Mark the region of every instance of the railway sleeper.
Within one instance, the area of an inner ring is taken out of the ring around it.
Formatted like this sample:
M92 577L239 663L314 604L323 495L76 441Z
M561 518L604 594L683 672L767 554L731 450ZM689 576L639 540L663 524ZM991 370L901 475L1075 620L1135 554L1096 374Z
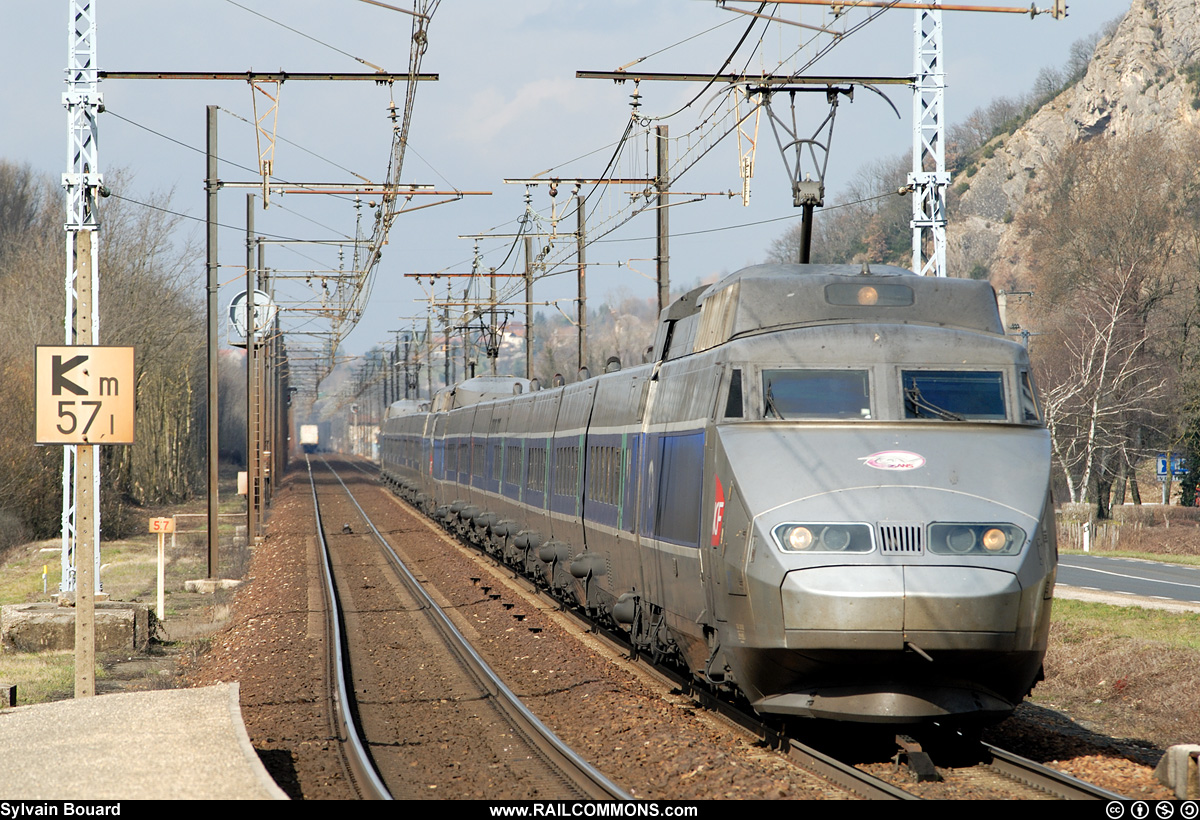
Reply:
M679 647L666 626L665 613L660 606L646 604L634 590L615 597L594 584L596 577L607 574L607 562L601 554L586 550L574 556L568 543L546 539L536 530L521 530L514 520L502 520L461 500L437 507L426 495L425 513L440 522L443 528L515 569L536 585L546 590L564 606L581 609L596 623L628 632L635 651L646 654L654 663L686 669ZM699 683L714 689L728 689L732 679L712 674L693 673Z

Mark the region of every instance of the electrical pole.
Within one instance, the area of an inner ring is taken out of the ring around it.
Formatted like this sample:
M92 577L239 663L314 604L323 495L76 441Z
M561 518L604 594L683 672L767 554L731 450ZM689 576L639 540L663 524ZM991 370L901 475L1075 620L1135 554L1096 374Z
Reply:
M219 183L217 161L217 106L206 106L206 260L207 282L207 347L208 393L207 424L208 494L207 515L208 558L207 577L215 580L219 574L219 508L218 485L219 447L218 383L219 379L218 328L218 269L218 215L217 211Z
M254 259L254 194L246 194L246 203L246 392L246 484L247 546L254 545L258 535L256 498L258 459L258 433L256 421L257 405L256 365L255 358L256 337L255 292L257 288Z
M426 315L426 329L425 333L426 349L426 368L428 396L432 405L434 393L433 382L433 345L432 322L432 305L430 310Z
M588 359L587 338L586 275L586 227L585 222L584 199L583 195L576 195L577 227L576 233L577 245L578 280L578 368L582 369L587 366Z
M532 300L533 284L533 238L527 236L524 241L525 263L526 320L525 337L526 368L525 379L533 379L534 309Z
M257 437L256 461L257 465L257 524L259 535L265 533L265 510L269 501L269 460L268 445L271 440L270 417L270 372L271 328L265 323L262 329L263 337L256 349L256 405L258 412L256 419ZM262 237L255 237L255 247L257 255L256 274L257 287L265 293L269 292L265 267L265 248Z
M65 298L64 331L66 345L94 345L99 343L98 281L99 277L99 224L96 211L97 196L105 193L99 168L97 118L103 107L98 84L94 4L88 0L72 0L68 49L67 90L62 99L67 111L69 168L62 178L66 196ZM74 591L76 608L75 641L75 697L95 695L94 598L99 571L99 483L95 445L65 445L63 460L62 541L62 593Z
M669 213L668 209L669 171L668 143L669 127L665 125L656 126L657 148L657 165L655 186L658 193L657 202L657 254L658 311L661 313L669 303Z
M487 355L490 360L490 369L493 376L497 375L499 347L496 307L497 300L496 277L495 268L491 268L489 277L490 283L490 298L491 308L487 342L486 347Z
M451 384L451 379L450 370L451 366L450 345L449 312L449 303L452 296L450 289L450 283L447 281L447 302L443 309L443 341L444 375L444 386L448 388Z
M942 48L942 18L940 10L920 9L915 12L914 37L913 164L908 181L913 191L913 216L911 221L913 248L913 271L921 275L946 277L946 229L947 225L946 194L950 179L945 164L945 117L943 108L945 83ZM930 235L930 254L926 254L926 230Z

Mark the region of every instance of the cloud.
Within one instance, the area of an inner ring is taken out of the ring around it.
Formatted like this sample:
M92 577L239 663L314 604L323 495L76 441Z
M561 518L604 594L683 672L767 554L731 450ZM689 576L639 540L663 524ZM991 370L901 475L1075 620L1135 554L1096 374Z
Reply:
M576 115L589 107L587 95L581 94L579 81L572 78L551 78L530 81L518 86L510 95L493 88L483 90L473 95L468 106L458 115L453 132L467 149L489 154L512 154L512 150L505 150L503 146L514 142L528 144L530 136L536 136L536 128L531 127L532 123L548 123L567 115ZM517 153L524 153L526 149L518 149Z

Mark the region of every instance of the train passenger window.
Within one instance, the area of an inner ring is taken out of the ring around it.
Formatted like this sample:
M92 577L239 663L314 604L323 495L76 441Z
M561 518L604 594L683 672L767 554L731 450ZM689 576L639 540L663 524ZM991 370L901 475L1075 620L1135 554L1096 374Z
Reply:
M742 372L740 368L736 368L731 371L728 396L724 416L726 418L743 418L743 401Z
M762 371L764 418L791 419L871 419L868 374L867 370L821 370L782 369Z
M528 451L527 489L539 494L545 490L546 451L544 447L532 447Z
M505 482L512 485L520 484L522 463L521 458L521 445L515 445L511 444L507 446L507 453L505 457Z
M578 488L578 468L579 450L578 446L556 446L555 451L554 476L555 476L553 494L563 496L573 496L577 494Z
M906 418L921 418L959 421L966 420L1005 420L1006 416L1002 373L986 371L902 371L902 383Z

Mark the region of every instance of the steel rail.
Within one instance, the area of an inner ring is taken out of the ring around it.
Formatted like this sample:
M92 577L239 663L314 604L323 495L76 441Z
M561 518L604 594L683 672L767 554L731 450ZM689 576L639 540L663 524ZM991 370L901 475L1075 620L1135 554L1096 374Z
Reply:
M351 705L351 697L346 683L349 660L343 640L343 624L340 618L340 604L332 578L332 566L325 537L311 461L306 455L306 462L313 496L317 535L321 554L322 576L329 605L326 622L332 645L329 655L333 661L336 685L333 692L335 703L334 715L340 737L345 739L343 754L356 787L363 798L391 800L391 794L380 778L373 761L363 744Z
M682 673L650 662L644 668L658 678L696 700L702 707L753 734L797 765L864 799L918 800L922 798L777 731L755 716L719 698ZM982 763L1004 777L1064 799L1125 800L1129 798L989 744L980 743L991 759ZM606 640L636 660L640 655L622 633L612 631L573 608L567 607L559 611L585 626L596 636ZM496 567L507 571L512 569L484 551L457 538L459 543L486 558ZM351 462L354 467L365 474L377 477L376 471L366 469L356 462ZM421 514L398 496L395 501L406 506L415 514ZM535 593L544 591L534 587Z
M988 764L992 769L1005 776L1030 786L1065 799L1119 800L1124 801L1130 798L1078 779L1070 775L1027 759L984 742L983 746L992 758Z
M723 700L696 684L691 677L656 664L646 667L655 674L695 700L704 708L759 738L794 764L862 799L905 800L917 800L921 798L868 773L809 746L772 728L758 717ZM631 657L637 657L636 651L620 633L615 633L592 621L577 611L566 608L565 613L578 619L595 633L627 651Z
M455 626L387 542L333 467L323 460L326 467L341 485L378 541L390 556L390 561L412 594L418 598L437 627L442 631L451 647L479 680L501 710L559 769L581 787L590 800L633 800L632 796L614 783L562 741L553 731L538 719L504 683Z
M716 697L710 692L697 686L691 678L668 668L652 663L643 667L650 673L699 702L702 707L758 737L793 763L863 799L915 800L919 798L881 779L777 732L759 719ZM608 641L634 659L638 657L637 650L619 633L615 633L572 608L563 608L562 613L577 620L596 636ZM512 570L481 550L469 547L475 553L487 558L498 568ZM356 462L351 463L361 472L378 478L377 472L365 469ZM411 506L398 497L394 499L412 510ZM421 514L412 509L414 515Z

